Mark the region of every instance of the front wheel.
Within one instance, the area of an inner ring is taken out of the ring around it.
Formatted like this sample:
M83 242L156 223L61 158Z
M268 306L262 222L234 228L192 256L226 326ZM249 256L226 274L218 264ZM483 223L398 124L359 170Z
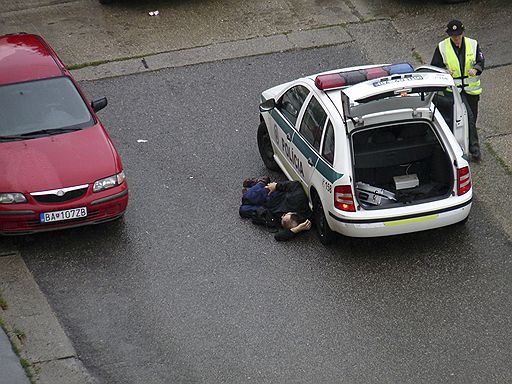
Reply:
M323 207L319 197L316 195L314 195L313 200L313 210L314 222L318 238L322 244L327 245L333 242L335 238L335 233L331 230L327 221Z
M274 158L274 154L270 137L266 125L263 120L258 127L257 138L258 148L262 159L267 169L274 171L278 171L279 167L277 163Z

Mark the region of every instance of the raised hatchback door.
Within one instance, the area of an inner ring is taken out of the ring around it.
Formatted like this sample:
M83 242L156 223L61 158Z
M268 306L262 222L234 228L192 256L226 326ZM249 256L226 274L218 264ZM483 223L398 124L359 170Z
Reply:
M444 97L445 100L449 100L449 105L453 100L453 108L450 104L448 107L453 109L452 121L447 121L456 139L463 150L464 154L469 154L469 121L466 107L455 85L453 84L446 88L452 92L444 92L445 95L449 95L449 97ZM449 75L446 69L428 65L423 65L416 68L415 72L423 73L427 72ZM442 103L436 105L442 112L443 109Z
M463 150L464 154L469 155L469 122L467 110L465 105L462 100L461 96L456 88L457 87L452 87L454 98L454 117L453 132L456 139Z

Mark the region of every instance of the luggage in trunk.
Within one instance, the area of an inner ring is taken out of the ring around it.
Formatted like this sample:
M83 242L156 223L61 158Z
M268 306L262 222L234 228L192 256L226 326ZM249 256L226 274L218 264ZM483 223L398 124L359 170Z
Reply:
M448 197L453 188L453 168L449 156L446 152L444 146L438 139L430 123L426 121L421 122L410 122L386 126L381 126L354 132L352 136L354 159L355 195L362 207L369 209L389 208L407 204L414 204Z

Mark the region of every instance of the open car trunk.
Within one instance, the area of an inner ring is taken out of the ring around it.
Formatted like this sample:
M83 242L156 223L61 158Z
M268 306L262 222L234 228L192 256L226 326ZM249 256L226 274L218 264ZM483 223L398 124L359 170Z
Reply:
M445 198L450 194L453 188L453 169L450 158L443 145L438 139L429 121L410 121L397 124L380 126L357 131L352 134L352 140L354 159L354 185L356 198L364 209L380 209L420 203Z

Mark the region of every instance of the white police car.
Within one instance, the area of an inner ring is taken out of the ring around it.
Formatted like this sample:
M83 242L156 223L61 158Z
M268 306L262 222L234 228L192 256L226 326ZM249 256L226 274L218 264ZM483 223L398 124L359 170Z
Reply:
M306 77L268 89L262 93L260 124L257 135L260 154L267 168L274 170L281 169L289 179L300 181L309 197L319 238L324 243L332 242L335 232L354 237L369 237L399 234L442 227L466 220L470 211L472 199L471 175L468 161L468 125L466 109L450 75L439 68L424 66L414 70L408 63L402 64L364 66L335 70Z

